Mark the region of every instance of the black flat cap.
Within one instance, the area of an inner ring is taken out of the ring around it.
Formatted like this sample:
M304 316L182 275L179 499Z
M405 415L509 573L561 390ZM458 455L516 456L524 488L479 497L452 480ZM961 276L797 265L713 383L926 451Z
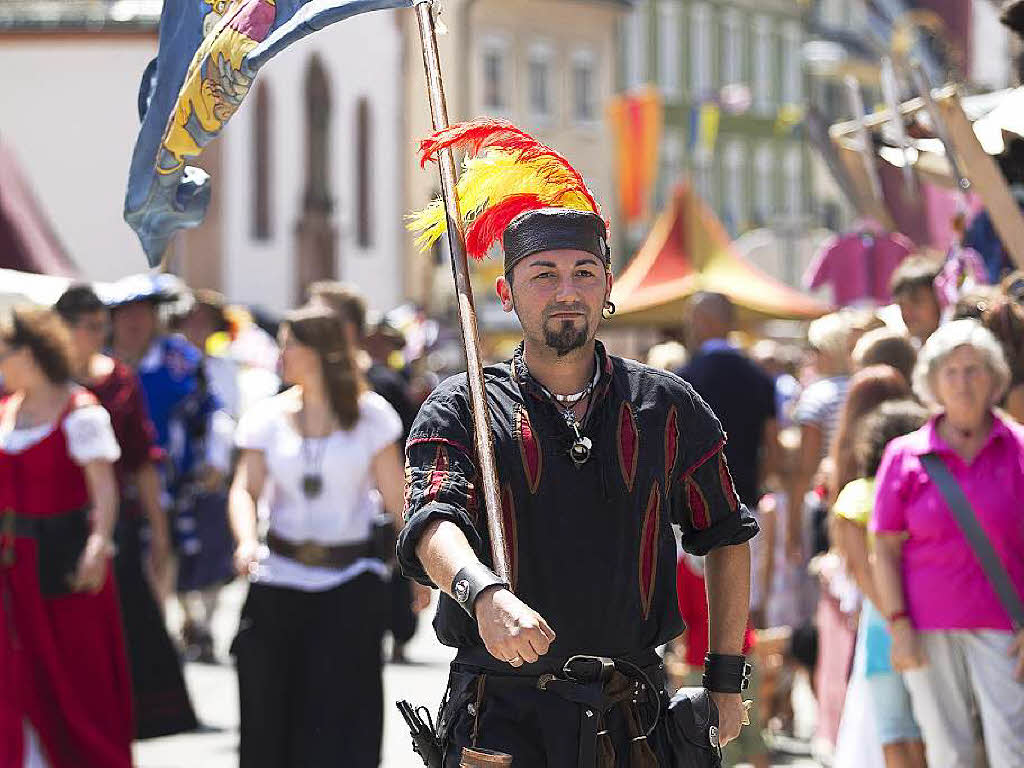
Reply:
M519 261L535 253L554 250L579 250L593 254L606 265L610 265L610 252L607 242L607 226L598 214L563 208L543 208L525 212L516 217L503 232L504 270L507 275Z

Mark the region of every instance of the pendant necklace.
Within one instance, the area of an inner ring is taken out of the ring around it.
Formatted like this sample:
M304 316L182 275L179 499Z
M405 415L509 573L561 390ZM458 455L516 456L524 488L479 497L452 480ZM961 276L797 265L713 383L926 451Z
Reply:
M593 446L592 440L581 433L580 424L574 410L575 405L591 395L600 377L600 369L595 356L595 373L593 378L581 392L568 395L560 395L551 393L548 389L540 385L543 392L550 398L561 413L566 424L573 432L575 438L569 450L569 456L577 468L581 467L590 458Z
M301 452L304 469L301 484L303 494L306 498L311 500L320 496L323 490L323 478L321 470L327 439L323 438L313 438L308 436L304 411L300 411L302 417L300 426L303 432L301 446Z

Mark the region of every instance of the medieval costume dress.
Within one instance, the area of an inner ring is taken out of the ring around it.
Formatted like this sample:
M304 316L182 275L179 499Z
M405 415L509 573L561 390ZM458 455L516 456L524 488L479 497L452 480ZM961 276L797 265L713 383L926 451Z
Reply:
M121 449L121 457L115 465L121 503L116 533L117 555L114 561L131 667L136 723L136 738L143 739L169 735L195 729L197 722L185 685L178 654L167 631L162 612L144 573L143 514L134 476L148 462L160 463L164 454L155 444L155 431L147 413L138 378L127 366L115 360L114 368L105 379L91 384L90 388L109 413L116 438Z
M42 544L54 552L73 547L75 519L83 521L91 502L82 466L94 460L116 461L121 455L107 414L87 392L77 394L54 424L12 430L0 435L0 746L0 768L44 767L49 768L130 768L133 727L131 689L115 581L112 571L98 594L75 593L44 587L47 563L39 556ZM11 401L0 402L0 424Z
M203 466L213 466L226 476L229 472L233 424L207 386L201 353L181 336L168 335L157 339L138 365L138 372L148 409L157 433L157 443L167 454L165 481L174 509L173 523L178 559L178 591L182 593L218 587L230 581L234 575L232 563L233 542L227 522L226 505L226 488L207 488L198 472Z

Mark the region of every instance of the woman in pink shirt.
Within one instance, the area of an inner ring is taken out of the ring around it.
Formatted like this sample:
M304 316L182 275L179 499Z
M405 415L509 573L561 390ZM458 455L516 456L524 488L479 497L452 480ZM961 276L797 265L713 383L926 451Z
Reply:
M989 766L1024 766L1024 631L1014 634L1011 623L947 504L923 467L920 457L933 453L941 459L964 492L1018 592L1024 594L1024 429L993 412L1010 379L1003 352L993 335L974 320L958 320L940 327L923 346L914 374L914 392L939 412L922 429L890 442L878 471L876 501L871 525L877 536L874 575L892 634L892 662L904 675L915 716L923 732L929 768L967 768L974 765L973 699L980 713Z

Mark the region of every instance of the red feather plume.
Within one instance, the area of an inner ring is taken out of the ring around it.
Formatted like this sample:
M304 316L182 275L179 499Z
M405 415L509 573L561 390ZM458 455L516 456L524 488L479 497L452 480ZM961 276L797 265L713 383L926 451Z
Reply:
M500 240L504 231L517 216L527 211L544 207L544 202L539 196L532 194L516 194L508 197L481 213L466 230L466 250L469 257L478 260L485 258L490 248Z

